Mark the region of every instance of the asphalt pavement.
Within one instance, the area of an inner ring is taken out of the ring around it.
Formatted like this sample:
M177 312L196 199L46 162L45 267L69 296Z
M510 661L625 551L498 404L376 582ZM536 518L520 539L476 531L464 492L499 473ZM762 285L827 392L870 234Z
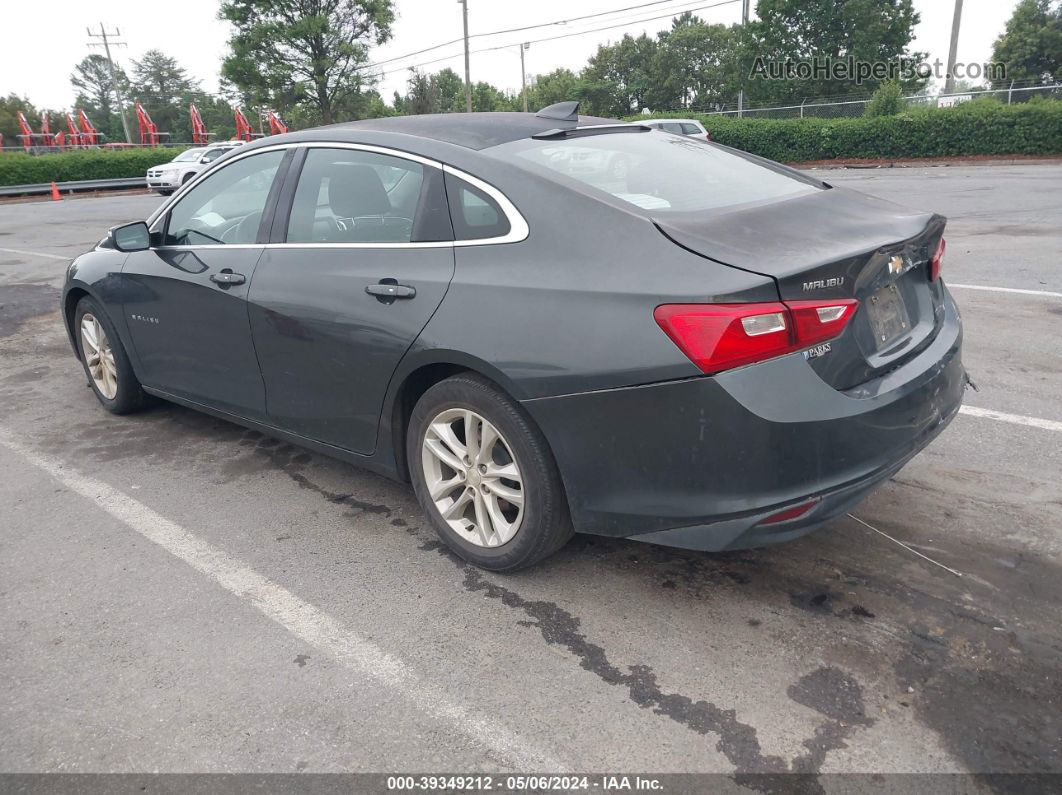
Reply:
M116 223L146 217L161 199L139 195L0 205L0 673L0 772L609 772L1062 772L1062 371L1062 165L816 172L822 179L949 216L945 271L966 322L965 362L980 391L967 393L967 408L943 435L853 513L932 561L847 517L791 544L749 552L707 555L581 535L546 563L512 576L484 573L455 559L441 548L407 487L172 404L129 417L112 417L98 406L62 330L56 304L66 264Z

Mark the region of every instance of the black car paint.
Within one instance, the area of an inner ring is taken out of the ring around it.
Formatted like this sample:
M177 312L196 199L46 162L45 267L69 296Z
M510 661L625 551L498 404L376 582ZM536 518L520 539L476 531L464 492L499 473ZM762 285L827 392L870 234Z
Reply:
M939 231L944 219L919 215L836 188L817 193L856 220L833 239L826 217L819 237L805 232L799 245L759 236L773 260L756 261L747 228L721 222L710 237L702 225L683 229L680 220L662 228L659 219L574 191L468 146L413 134L424 119L399 130L398 122L332 127L279 136L239 148L239 155L277 144L330 141L381 146L443 162L499 187L527 219L530 234L522 242L395 251L360 249L345 252L277 247L294 187L294 171L275 184L256 246L236 251L125 254L99 247L74 261L63 293L68 330L74 299L83 292L96 296L109 312L147 391L404 480L402 433L407 388L426 375L467 368L487 376L525 406L550 441L568 493L576 530L614 535L635 535L725 521L752 524L763 511L806 497L868 483L918 450L953 417L961 400L960 328L957 311L941 321L922 347L908 351L892 373L866 380L859 395L832 389L799 354L706 378L654 324L653 309L663 303L779 301L788 275L765 265L804 255L810 240L825 248L804 261L811 267L843 251L867 250ZM416 285L417 299L384 304L363 289L385 278ZM514 135L558 125L520 116L517 132L471 133L465 143L488 146ZM800 225L796 199L756 210L757 223ZM219 286L208 279L238 256L247 281L239 286ZM160 290L155 273L166 273L174 290ZM203 179L238 153L228 153L197 179ZM828 406L836 412L805 416L809 406ZM786 383L764 408L765 390ZM700 544L711 549L734 543L732 539ZM888 388L904 372L912 382ZM876 222L873 241L861 236ZM148 222L164 219L165 204ZM172 369L156 359L165 350ZM947 291L937 286L941 308Z

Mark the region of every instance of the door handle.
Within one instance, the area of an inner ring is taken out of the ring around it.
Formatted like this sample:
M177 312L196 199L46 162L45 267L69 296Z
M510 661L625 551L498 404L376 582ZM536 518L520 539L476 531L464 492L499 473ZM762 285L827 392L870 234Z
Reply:
M228 270L224 270L209 276L210 280L222 286L228 286L242 284L245 282L244 274L234 273Z
M399 284L392 282L380 282L382 283L366 285L365 292L382 300L407 299L415 298L416 293L416 289L411 286Z

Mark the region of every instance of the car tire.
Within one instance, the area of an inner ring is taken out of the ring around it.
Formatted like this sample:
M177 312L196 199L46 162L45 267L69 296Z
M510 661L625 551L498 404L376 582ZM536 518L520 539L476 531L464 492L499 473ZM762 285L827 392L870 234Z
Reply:
M174 189L158 189L157 191L160 195L165 196L169 196L174 193Z
M150 398L144 391L134 372L124 347L112 323L98 302L90 296L84 296L76 306L74 318L74 333L83 367L90 386L103 407L114 414L121 415L138 411L150 403Z
M488 571L511 571L528 567L561 548L574 535L562 481L547 442L525 411L491 381L474 374L462 374L447 379L429 388L415 405L408 427L406 443L408 467L416 496L440 538L456 555ZM464 471L446 465L431 451L439 449L457 459L465 452L474 453L479 443L467 444L469 416L478 440L496 433L499 439L484 446L481 459L463 458ZM437 429L446 427L452 432L450 448ZM506 501L502 495L519 496L520 506ZM441 495L438 489L453 481L457 485ZM460 510L448 518L442 514L447 508ZM506 525L517 528L506 539ZM459 529L452 525L473 524L472 528ZM464 508L457 504L464 497Z
M185 174L182 178L181 182L181 186L185 185L188 182L195 176L195 172L190 172Z

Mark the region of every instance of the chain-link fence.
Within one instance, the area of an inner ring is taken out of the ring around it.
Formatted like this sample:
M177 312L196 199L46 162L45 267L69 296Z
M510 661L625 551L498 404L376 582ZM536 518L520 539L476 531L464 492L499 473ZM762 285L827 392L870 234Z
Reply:
M690 108L689 111L704 115L720 115L736 117L780 119L799 118L853 118L862 116L871 97L846 96L828 99L806 99L799 104L776 105L766 104L761 105L751 104L739 110L737 103L711 109ZM1062 99L1062 85L1051 86L1020 84L1016 82L1005 88L997 89L980 89L948 94L917 94L904 98L910 108L952 107L979 98L992 98L1007 104L1023 103L1035 96L1046 98Z

